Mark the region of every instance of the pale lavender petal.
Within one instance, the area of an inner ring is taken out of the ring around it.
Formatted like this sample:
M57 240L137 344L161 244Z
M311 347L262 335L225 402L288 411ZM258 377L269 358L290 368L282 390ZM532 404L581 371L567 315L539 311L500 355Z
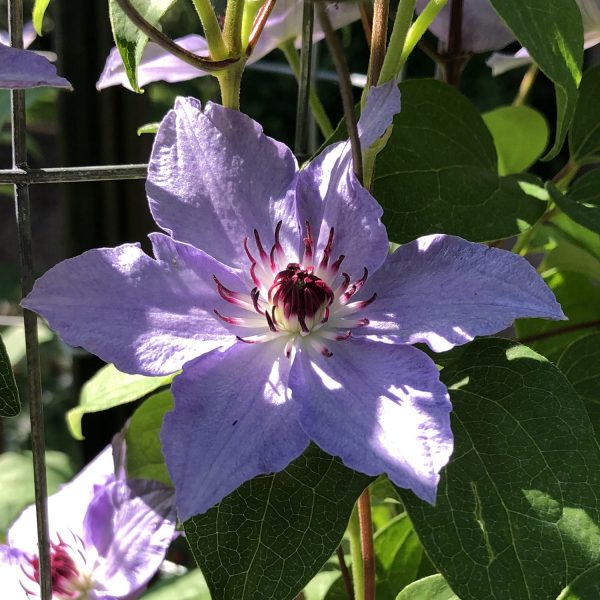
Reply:
M463 9L462 36L462 48L467 51L477 53L501 49L515 40L514 35L504 23L493 8L489 0L464 0ZM448 40L449 26L451 10L451 2L448 2L430 27L430 31L446 44ZM421 12L430 0L417 0L417 11Z
M451 406L445 386L440 382L437 367L425 354L411 346L392 346L380 343L350 339L332 346L333 356L325 358L305 345L296 357L290 375L289 383L294 401L302 405L300 420L304 431L327 453L340 457L347 466L368 475L384 473L398 486L411 489L417 496L434 504L440 471L447 463L454 447L449 416Z
M5 46L0 44L0 88L19 89L42 87L48 87L71 88L70 82L56 74L56 69L46 58L28 50L22 50Z
M533 61L525 48L522 48L514 54L498 53L493 53L486 61L487 66L491 68L493 76L497 76L515 68L532 64Z
M4 545L0 545L0 578L2 598L13 600L30 600L21 584L25 577L21 567L27 565L27 555L21 550ZM38 587L32 583L32 590Z
M165 81L171 83L185 81L206 75L207 73L177 58L153 42L148 42L137 70L138 83L140 87L156 81ZM117 85L121 85L131 90L131 86L127 77L123 63L117 48L112 48L96 86L98 90ZM201 35L191 34L174 40L181 47L200 56L208 56L209 52L206 40Z
M584 30L584 35L586 44L585 47L588 48L596 44L590 44L595 37L597 43L599 42L598 38L600 34L600 0L576 0L581 11Z
M184 366L183 373L175 378L172 388L175 400L175 410L165 416L161 437L164 455L171 479L175 485L179 517L183 520L207 510L248 480L258 475L279 471L284 468L306 448L308 440L298 423L298 405L290 400L287 385L290 362L284 355L285 340L277 339L269 342L251 345L240 342L223 351L215 351Z
M253 237L253 230L257 229L267 250L274 244L274 230L278 221L283 221L282 244L286 251L295 253L299 240L294 197L297 164L290 150L284 145L265 135L260 125L242 113L209 102L203 111L198 100L178 98L175 107L163 120L156 136L148 171L147 190L152 213L157 223L177 239L191 244L207 252L225 264L247 268L250 264L243 247L244 237Z
M114 479L114 469L112 447L108 446L100 453L70 482L64 485L54 494L48 498L48 511L50 530L50 537L52 541L58 541L55 533L69 529L78 533L82 531L84 517L89 503L94 496L98 488L108 483ZM37 552L37 527L35 506L31 505L23 511L16 521L11 526L7 534L7 539L10 545L27 551L33 554Z
M327 243L331 227L335 228L332 256L344 255L343 269L353 278L360 277L365 266L371 273L382 264L388 253L388 240L386 230L380 220L383 213L382 208L366 189L359 183L352 169L351 147L349 142L342 142L328 147L299 174L297 196L299 219L303 226L308 221L317 240L317 252L321 252ZM382 135L391 123L394 115L400 110L400 94L393 81L369 91L366 104L359 122L362 146L366 148Z
M37 34L34 27L32 21L26 23L23 27L23 47L26 49L31 45L36 38ZM10 46L10 37L7 31L3 30L0 33L0 45Z
M22 305L44 316L66 343L85 348L124 372L152 375L168 374L179 370L183 363L232 339L232 334L215 318L214 309L228 310L230 305L219 296L212 276L217 276L225 286L238 290L247 283L234 272L204 253L188 245L175 242L163 234L151 235L156 261L145 254L138 244L126 244L113 249L91 250L79 256L62 262L36 281L33 291L22 301Z
M295 40L297 45L300 43L303 6L302 0L277 0L277 1L260 38L248 62L249 64L257 61L286 41ZM334 29L340 28L360 18L358 2L348 1L327 3L326 7ZM324 38L324 33L318 19L315 19L313 37L313 43Z
M392 343L426 343L435 351L443 351L472 340L476 336L493 334L510 326L515 318L535 317L556 320L565 319L564 315L553 294L533 267L523 258L510 252L466 241L455 236L433 235L424 237L401 247L393 253L357 296L357 300L377 293L377 299L359 314L370 320L370 325L356 330L356 333Z
M118 481L101 488L89 505L85 519L83 539L90 554L98 556L93 572L95 598L100 599L124 598L143 588L158 569L172 540L176 521L173 490L153 481L134 480L129 482Z

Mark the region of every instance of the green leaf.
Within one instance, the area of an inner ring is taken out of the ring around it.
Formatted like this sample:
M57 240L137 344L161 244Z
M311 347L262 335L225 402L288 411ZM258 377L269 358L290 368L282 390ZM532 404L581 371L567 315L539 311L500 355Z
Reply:
M403 243L425 234L442 232L461 236L476 241L499 239L520 233L536 222L546 209L545 191L532 184L530 177L512 175L499 178L496 152L491 134L475 107L453 87L435 80L411 80L401 84L402 110L394 119L394 125L388 145L379 155L375 171L374 195L384 208L384 221L393 242Z
M522 319L516 321L517 336L535 350L555 362L566 346L575 340L588 334L593 329L591 325L586 329L571 331L571 327L600 320L600 289L599 280L574 272L562 271L546 275L544 279L553 292L569 321L551 321L536 319ZM555 335L529 341L530 336L546 336L551 333ZM557 333L565 329L565 333Z
M39 36L43 36L43 22L44 16L50 2L50 0L35 0L32 13L32 17L33 23L35 30Z
M397 593L414 580L417 575L423 555L422 547L407 515L403 513L392 520L382 529L377 532L374 538L374 548L376 559L376 596L378 600L395 600Z
M18 390L7 351L0 335L0 417L12 417L18 415L21 409Z
M525 105L519 106L503 106L482 115L483 120L491 132L498 157L498 174L503 175L518 173L526 170L539 159L547 145L549 138L549 128L543 115L537 111Z
M600 122L598 118L598 106L600 106L600 65L585 72L582 80L572 126L569 135L569 146L572 158L579 162L586 160L600 158Z
M109 0L109 14L115 43L121 56L129 81L134 91L141 93L142 91L137 82L137 69L149 38L135 26L121 9L115 0ZM173 5L175 0L131 0L134 6L143 18L155 27L159 28L159 21L169 8Z
M577 100L577 89L581 79L581 68L583 57L583 30L581 14L575 0L490 0L493 6L540 68L555 85L557 112L557 126L555 144L544 159L549 160L558 154L563 144L573 117Z
M140 399L161 387L169 385L175 375L156 377L150 377L126 374L119 371L111 363L102 368L83 386L80 397L79 405L68 412L66 416L68 426L72 436L76 439L80 440L84 439L81 427L81 422L83 415L108 409Z
M0 455L0 540L4 537L9 527L25 508L34 503L35 497L33 479L32 456L30 452L19 453L8 452ZM59 486L73 477L73 470L68 456L60 452L48 451L46 455L46 465L48 489L48 493L52 494L58 490Z
M585 403L590 419L595 430L597 439L600 440L600 331L585 336L575 341L568 346L561 355L557 363L558 367L568 379Z
M338 545L346 528L355 501L372 479L344 467L341 462L311 445L304 454L279 473L258 477L244 484L206 513L192 518L184 523L186 536L195 558L205 575L214 600L292 600L316 574Z
M11 365L15 366L26 357L26 348L24 326L11 326L4 329L2 333L6 349ZM38 321L38 344L43 344L53 339L54 335L50 329L40 321Z
M151 122L153 123L148 123L139 127L137 131L137 135L140 136L144 134L156 134L158 130L158 128L160 124L159 122Z
M479 340L450 352L451 359L441 372L442 381L448 386L453 404L452 421L455 443L453 459L442 474L435 508L405 490L399 490L415 529L428 555L461 600L480 600L484 598L506 598L512 600L553 599L570 583L600 560L600 450L583 403L563 374L551 363L528 348L507 340L489 338Z
M580 178L576 180L566 194L561 193L551 182L548 182L547 188L554 202L574 221L596 233L600 233L600 169L595 169L585 174Z
M187 574L164 581L154 586L142 596L142 600L211 600L210 594L204 577L199 569L194 569Z
M132 415L126 434L127 460L127 473L130 478L148 479L160 481L168 485L172 485L163 457L159 435L164 415L173 408L173 398L170 391L165 391L148 398Z
M576 578L559 596L556 600L598 600L600 597L600 565L595 565Z
M461 600L454 593L441 574L436 574L416 581L400 592L395 600Z

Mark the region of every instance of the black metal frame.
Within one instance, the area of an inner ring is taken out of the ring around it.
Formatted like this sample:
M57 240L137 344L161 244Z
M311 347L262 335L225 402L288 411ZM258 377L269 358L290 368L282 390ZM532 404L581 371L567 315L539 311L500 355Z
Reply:
M45 168L30 168L27 163L25 90L11 90L12 158L12 169L0 169L0 184L12 184L14 188L17 228L21 267L21 285L23 297L32 289L34 279L29 186L39 184L145 179L147 174L147 164ZM38 338L37 333L37 315L24 309L24 320L27 368L27 392L30 414L34 480L39 552L40 600L52 600L51 562L48 520L44 430ZM299 84L299 102L296 138L302 148L306 145L307 122L310 118L307 112L307 101L311 77L311 31L314 18L313 0L304 0L304 10L301 61L301 76ZM23 48L23 0L8 0L10 42L12 47Z
M17 229L21 267L21 285L23 297L32 289L34 278L29 190L30 185L45 183L62 183L116 180L145 179L147 171L147 164L32 169L27 165L25 90L11 90L11 113L12 169L0 170L0 184L14 184ZM40 590L41 600L52 600L52 591L49 529L48 525L44 430L38 338L37 333L37 315L24 309L24 321L27 368L27 393L30 415L34 481L39 553ZM23 49L23 0L8 0L10 46Z

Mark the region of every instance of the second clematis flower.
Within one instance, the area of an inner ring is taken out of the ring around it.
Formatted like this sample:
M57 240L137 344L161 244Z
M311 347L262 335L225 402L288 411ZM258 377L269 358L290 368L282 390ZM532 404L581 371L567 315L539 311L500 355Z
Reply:
M67 343L85 348L126 372L159 375L184 369L173 381L174 411L166 415L161 436L165 458L175 490L181 520L205 511L252 477L284 469L312 441L353 469L372 475L386 472L393 482L433 504L441 470L448 461L453 448L449 396L432 359L410 344L422 341L438 352L508 327L515 317L564 318L560 306L534 269L520 256L451 236L437 235L418 239L390 253L381 207L353 174L349 142L333 144L301 171L288 147L266 136L257 123L241 113L188 98L179 100L160 125L151 157L147 185L151 212L164 233L152 233L153 259L136 244L90 251L57 265L40 279L22 305L43 315ZM365 149L382 136L401 107L398 88L391 83L370 90L358 125L362 144Z
M139 597L163 560L174 534L175 526L175 513L172 490L157 482L140 480L125 481L115 478L111 448L109 446L73 480L48 499L52 600L133 600ZM40 598L38 545L35 506L26 509L10 528L7 537L8 545L0 545L0 579L2 583L2 598L9 600L35 600Z

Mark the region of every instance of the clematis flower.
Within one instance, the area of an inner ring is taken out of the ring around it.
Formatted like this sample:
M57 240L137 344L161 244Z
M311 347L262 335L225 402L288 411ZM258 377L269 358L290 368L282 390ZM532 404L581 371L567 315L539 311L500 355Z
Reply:
M0 31L0 89L17 89L50 86L54 87L71 88L70 83L65 79L57 75L55 67L42 54L10 47L8 32ZM28 48L37 36L32 23L26 23L23 29L23 48Z
M48 498L52 592L52 600L132 600L140 595L149 580L160 565L173 536L175 520L172 490L156 482L137 480L128 482L114 479L112 453L108 447L71 482ZM13 600L33 600L40 597L35 508L32 506L25 510L8 532L8 545L0 545L0 578L2 582L3 597Z
M584 49L588 49L600 43L600 0L576 0L581 11L584 33ZM485 62L492 70L492 74L496 76L515 68L533 63L533 59L530 56L526 48L522 48L514 54L495 53Z
M247 64L256 62L290 39L299 40L301 29L303 5L302 0L278 0L250 57ZM180 60L153 42L148 42L138 68L138 80L140 87L156 81L165 81L171 83L189 80L208 74ZM110 53L96 86L98 90L117 85L131 89L118 49L113 48ZM360 15L357 3L350 1L342 1L335 3L328 3L327 10L334 28L340 28L358 19ZM187 50L201 56L206 56L210 53L205 38L196 34L189 34L174 41ZM316 19L313 38L315 42L323 38L324 34Z
M497 14L489 0L463 0L463 15L461 33L461 46L464 51L474 53L482 53L487 51L501 49L515 40L514 35ZM446 44L448 43L451 9L451 2L448 2L431 25L430 30L436 37ZM429 0L417 0L416 6L419 13L428 5Z
M451 456L450 401L433 360L410 344L424 342L437 352L507 327L515 317L564 318L560 306L534 269L520 256L442 234L421 238L390 253L380 206L353 174L349 142L332 145L300 172L290 149L265 135L257 122L242 114L208 102L203 110L198 100L180 98L159 126L150 162L147 185L151 213L165 233L151 233L154 259L134 244L90 251L57 265L40 279L22 305L45 316L68 344L82 346L126 372L156 375L184 369L173 381L174 411L165 416L161 438L181 520L205 511L246 481L258 475L278 471L302 453L311 440L353 469L372 475L384 472L397 484L433 504L440 471ZM391 83L370 90L358 125L362 144L365 149L382 136L399 110L399 90Z

